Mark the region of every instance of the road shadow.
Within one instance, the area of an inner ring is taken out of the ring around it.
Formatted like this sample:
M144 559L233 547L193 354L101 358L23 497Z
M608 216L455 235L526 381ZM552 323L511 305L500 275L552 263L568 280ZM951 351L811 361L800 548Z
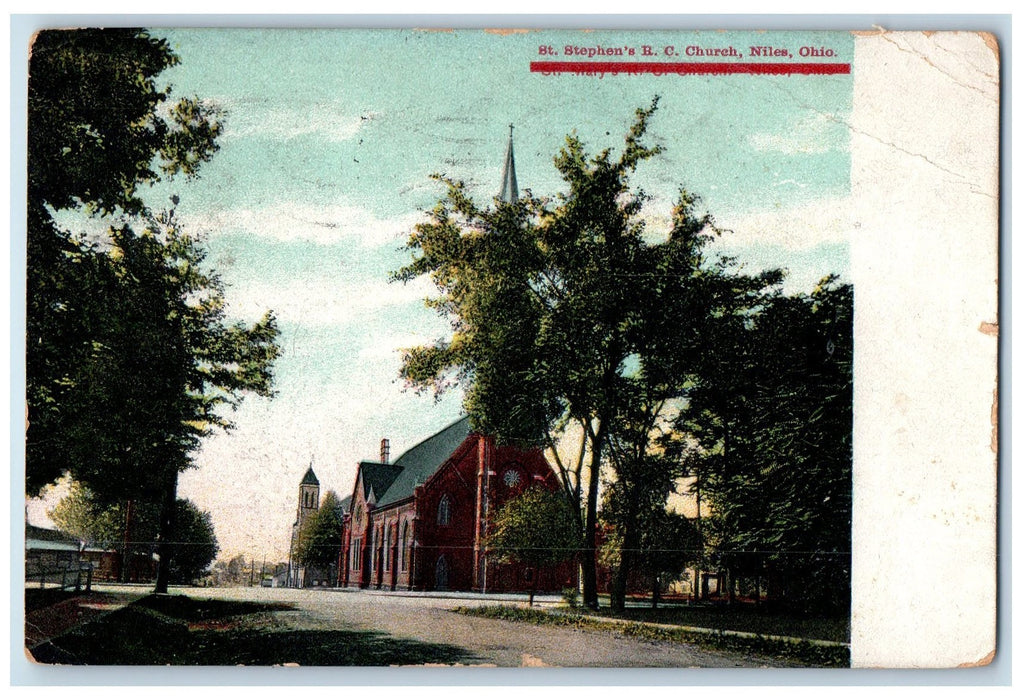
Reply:
M182 596L151 596L51 639L31 649L30 653L36 662L46 664L93 665L221 665L379 666L469 663L477 660L473 653L459 647L398 638L373 630L304 630L280 629L271 613L295 609L291 604L204 600L196 600Z

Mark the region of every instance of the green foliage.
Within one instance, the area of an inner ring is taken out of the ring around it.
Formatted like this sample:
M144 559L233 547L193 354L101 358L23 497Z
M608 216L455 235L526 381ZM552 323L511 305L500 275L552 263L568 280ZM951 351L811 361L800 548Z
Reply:
M200 579L215 559L219 549L210 514L197 508L190 500L178 499L174 521L174 528L172 532L173 548L169 574L170 582L187 583Z
M107 213L120 209L135 214L145 209L137 187L158 181L164 173L193 175L200 163L207 161L217 150L216 140L222 130L218 110L195 99L181 99L167 109L171 88L157 86L157 76L180 61L165 40L152 37L142 29L103 29L43 30L33 40L29 69L28 112L28 185L30 206L58 210L84 206L92 210Z
M88 487L95 499L109 505L130 499L159 504L161 555L157 591L166 589L178 472L191 465L191 453L212 429L231 427L223 409L235 406L245 392L270 396L271 365L278 354L276 323L270 313L253 326L225 323L222 287L215 275L203 270L204 251L197 240L180 230L172 212L153 213L140 194L141 187L178 174L190 177L216 152L222 116L216 108L192 98L169 103L170 88L157 85L158 75L179 61L167 42L135 29L43 30L34 40L29 71L27 384L26 489L31 496L66 472ZM89 241L54 224L53 212L73 211L69 219L120 214L104 241Z
M658 577L665 583L675 580L683 573L685 569L697 560L702 550L702 541L695 522L685 516L665 510L659 510L652 513L650 518L641 523L642 534L637 562L638 568L649 577Z
M535 567L554 566L570 559L577 553L580 543L580 535L576 518L569 506L559 494L534 486L503 505L494 515L492 530L486 540L486 549L501 561L527 564Z
M630 391L636 395L622 407L623 412L608 440L608 453L615 477L606 484L601 515L609 533L608 541L601 547L601 560L614 570L611 601L615 611L624 610L626 590L637 582L659 594L659 584L671 581L678 577L689 563L698 558L701 546L695 526L683 517L667 511L667 500L681 474L680 464L662 449L661 444L667 440L664 406L670 397L647 375L641 373L627 379Z
M95 293L83 321L88 324L88 349L64 378L53 412L59 414L58 424L45 437L29 428L29 470L41 461L56 460L55 468L66 469L98 499L111 503L132 499L157 503L167 490L166 471L185 469L200 439L216 428L231 428L223 409L235 407L244 392L270 396L271 366L278 354L275 319L269 314L252 326L225 323L222 286L217 276L203 271L205 253L198 241L180 229L172 211L148 217L140 234L127 225L111 231L111 248L90 258Z
M800 609L847 611L850 596L852 329L852 288L827 277L812 294L773 298L748 324L716 329L718 350L702 373L678 427L698 440L698 446L687 445L681 450L712 510L711 526L718 564L738 576L764 576L770 597Z
M562 589L561 594L562 602L570 609L575 609L579 607L579 592L577 588L571 587Z
M126 416L142 422L150 415L154 422L168 417L163 409L146 406L142 392L155 396L160 383L132 373L131 360L114 356L143 332L124 327L146 313L144 305L167 294L157 289L160 275L136 278L138 257L129 256L131 234L122 229L116 252L55 225L52 212L70 209L82 216L121 213L152 218L138 188L179 172L189 177L216 152L221 127L219 111L192 98L169 104L170 87L158 87L158 74L179 61L167 42L138 29L43 30L34 39L29 70L28 119L27 431L26 489L32 496L83 460L104 465L74 475L92 486L96 497L110 492L114 502L138 483L124 483L118 463L140 444L162 442L142 425L135 441L125 443ZM149 257L188 257L171 250L167 255L149 249ZM99 404L118 410L99 414ZM158 338L154 336L143 349L154 346ZM149 359L167 361L165 354Z
M88 544L106 548L123 542L125 515L122 508L116 505L104 508L98 505L89 490L76 482L72 482L68 492L47 514L60 531Z
M59 529L91 546L121 550L127 546L131 553L147 557L152 554L160 529L160 504L141 502L107 504L97 500L88 488L77 482L71 482L68 493L47 513ZM199 578L215 558L219 548L209 513L198 509L189 499L176 499L173 529L167 539L173 543L173 556L170 568L170 580L177 583L187 583Z
M684 516L667 510L661 506L642 515L631 525L633 536L627 538L624 524L615 525L606 508L602 513L609 527L607 541L600 548L600 562L615 572L615 582L620 580L623 586L638 583L648 590L653 589L656 578L665 586L683 575L686 569L698 560L702 551L703 544L695 521ZM614 606L617 611L623 610L625 587L614 591L612 595L620 598L621 604ZM626 546L626 538L630 545Z
M337 563L338 557L343 545L343 519L344 513L336 493L332 490L326 492L318 510L303 525L293 555L295 561L306 566L326 566Z

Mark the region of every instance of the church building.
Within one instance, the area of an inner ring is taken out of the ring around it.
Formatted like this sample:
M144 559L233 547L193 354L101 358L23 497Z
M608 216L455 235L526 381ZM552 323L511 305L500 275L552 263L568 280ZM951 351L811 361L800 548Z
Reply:
M311 464L299 484L297 514L292 526L286 587L298 588L336 585L337 573L333 565L326 569L313 566L307 566L297 561L295 554L302 530L306 523L318 513L320 506L320 483ZM345 511L348 505L347 498L337 505Z
M470 590L486 592L537 590L552 591L574 586L577 581L576 565L572 561L556 568L533 570L523 565L494 562L485 550L485 541L496 509L531 486L557 490L556 476L540 450L495 445L493 439L470 431L468 417L461 419L390 461L388 440L382 440L380 461L359 463L349 515L345 516L344 548L340 556L341 586L398 590Z

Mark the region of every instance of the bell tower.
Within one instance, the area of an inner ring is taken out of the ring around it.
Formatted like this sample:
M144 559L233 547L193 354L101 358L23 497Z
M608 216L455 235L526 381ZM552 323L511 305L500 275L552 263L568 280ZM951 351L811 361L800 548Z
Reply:
M310 462L310 465L301 482L299 488L299 499L297 515L297 525L299 530L308 518L319 510L319 501L320 485Z

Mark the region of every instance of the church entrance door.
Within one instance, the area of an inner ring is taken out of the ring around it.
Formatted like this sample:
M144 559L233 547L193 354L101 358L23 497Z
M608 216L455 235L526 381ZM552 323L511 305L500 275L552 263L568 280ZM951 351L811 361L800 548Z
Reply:
M435 579L436 583L435 588L439 591L445 591L448 589L449 573L449 567L444 555L440 555L436 564L436 575Z

